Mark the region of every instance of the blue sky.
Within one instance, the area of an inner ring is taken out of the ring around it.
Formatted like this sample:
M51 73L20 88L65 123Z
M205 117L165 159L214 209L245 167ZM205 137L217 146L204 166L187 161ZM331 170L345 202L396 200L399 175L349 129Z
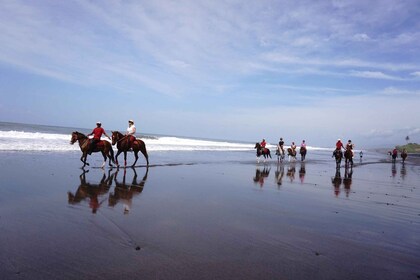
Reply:
M310 146L333 146L337 138L352 139L359 148L403 144L408 134L413 142L420 142L420 1L353 1L162 1L149 1L1 1L0 9L0 121L6 121L90 128L100 119L105 129L126 129L128 119L134 119L140 132L234 140L255 141L265 138L273 144L282 136L288 142L306 140Z

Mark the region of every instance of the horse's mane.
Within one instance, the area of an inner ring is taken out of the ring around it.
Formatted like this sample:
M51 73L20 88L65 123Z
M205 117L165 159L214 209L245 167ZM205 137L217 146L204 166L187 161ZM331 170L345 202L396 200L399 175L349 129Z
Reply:
M88 138L86 135L80 132L76 131L72 132L76 134L77 134L83 137L84 138Z
M118 134L118 136L124 136L124 134L118 131L113 131L114 134L114 132Z

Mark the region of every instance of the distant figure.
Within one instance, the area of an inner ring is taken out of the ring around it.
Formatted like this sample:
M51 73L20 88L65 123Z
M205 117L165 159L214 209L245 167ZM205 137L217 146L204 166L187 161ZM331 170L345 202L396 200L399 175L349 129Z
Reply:
M264 138L260 144L262 149L265 150L266 146L266 142Z
M405 163L405 159L406 159L408 155L406 151L406 149L402 149L404 150L401 152L402 163Z
M361 162L363 157L363 152L361 151L359 152L360 160Z
M283 149L284 143L283 138L280 138L280 140L277 147L278 153L279 151L278 155L284 155L284 147Z
M352 157L354 157L354 150L353 152L354 145L351 140L348 140L348 143L346 144L346 148L344 149L349 150L350 150L352 154Z
M392 152L392 162L394 162L395 164L396 159L398 156L398 151L396 147L395 147Z
M301 161L304 161L306 157L307 150L306 148L306 144L305 140L303 140L300 147Z
M97 121L99 122L96 123L97 127L93 129L93 131L89 134L87 136L93 135L93 139L91 141L89 150L88 154L91 154L96 146L97 143L101 141L101 138L102 134L103 134L111 140L111 138L107 135L105 131L101 126L101 122Z
M336 150L342 150L344 147L343 142L342 144L341 139L338 139L336 143Z

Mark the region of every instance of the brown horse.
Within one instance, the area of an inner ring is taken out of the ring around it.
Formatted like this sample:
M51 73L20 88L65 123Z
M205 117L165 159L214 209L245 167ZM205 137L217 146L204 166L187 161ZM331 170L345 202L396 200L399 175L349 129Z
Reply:
M300 147L301 162L302 161L304 161L306 157L307 151L306 147Z
M401 153L400 155L402 159L402 163L405 163L405 159L406 159L408 155L405 149L404 149Z
M352 168L353 166L353 154L351 149L346 149L344 153L345 163L346 168L348 165L349 163Z
M117 153L115 157L116 164L119 166L118 161L118 155L122 152L124 152L124 166L128 165L127 164L127 153L130 149L131 147L134 152L135 158L134 164L133 162L132 167L134 167L138 159L138 152L141 151L145 158L147 163L147 167L149 164L148 156L145 144L142 140L138 139L134 140L134 142L132 143L128 143L127 138L121 133L117 131L112 131L112 145L118 144L117 145L117 149L118 149Z
M295 149L289 148L288 147L287 151L289 158L289 163L292 157L295 161L296 159L296 154L297 154Z
M261 144L257 142L255 145L254 149L257 149L256 153L257 157L257 161L259 162L259 158L262 154L264 157L264 162L268 157L272 158L270 150L267 148L262 148Z
M89 165L86 161L90 146L90 140L87 136L82 133L76 131L72 133L72 136L70 142L72 145L76 142L79 141L79 145L82 152L82 157L79 159L84 163L83 167L85 167L86 165L90 166ZM103 156L104 160L102 167L104 167L108 156L109 159L109 166L112 166L111 161L115 163L114 158L114 152L111 145L108 141L100 140L96 145L93 151L91 152L101 152Z
M336 169L339 169L340 167L343 156L343 153L341 149L337 149L335 150L334 151L332 157L335 157L336 163Z

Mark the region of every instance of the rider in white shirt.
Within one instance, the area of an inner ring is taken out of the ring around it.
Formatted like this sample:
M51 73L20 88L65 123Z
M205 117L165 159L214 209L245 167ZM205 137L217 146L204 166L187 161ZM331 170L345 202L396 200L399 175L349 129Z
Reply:
M136 132L136 128L133 120L129 120L128 123L129 124L127 130L126 134L127 140L127 145L128 143L131 147L136 138L135 134Z

